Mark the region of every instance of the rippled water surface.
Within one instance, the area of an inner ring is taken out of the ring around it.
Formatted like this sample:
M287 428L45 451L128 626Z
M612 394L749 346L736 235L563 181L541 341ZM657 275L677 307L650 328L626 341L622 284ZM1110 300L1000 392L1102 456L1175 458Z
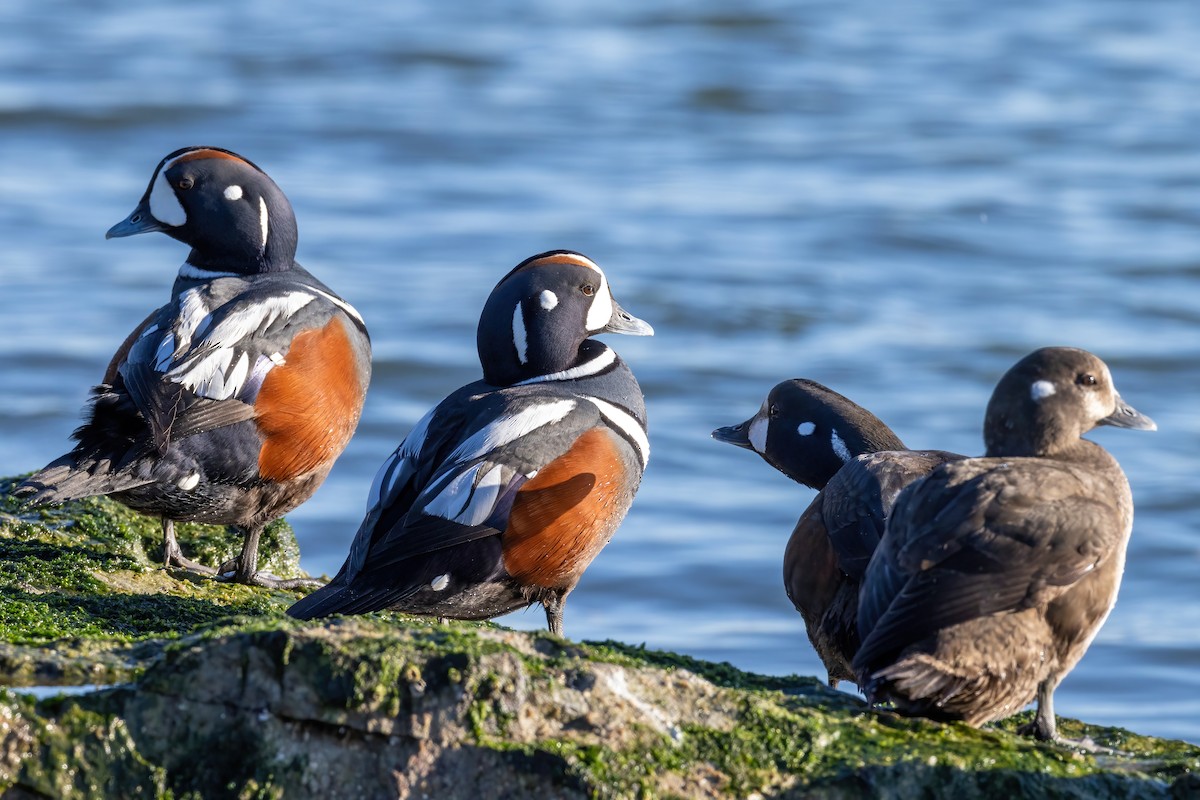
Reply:
M1080 345L1106 358L1126 399L1158 420L1158 434L1103 429L1093 435L1125 465L1138 514L1121 599L1088 655L1057 692L1059 713L1200 742L1200 531L1195 472L1200 459L1200 103L1200 20L1187 0L1137 4L1083 0L1054 3L902 2L864 12L837 3L695 2L361 4L342 14L312 0L254 0L167 7L146 0L46 3L12 0L0 6L0 473L35 469L64 450L86 395L124 335L167 295L184 248L163 236L104 242L103 232L132 209L159 158L184 144L214 144L238 151L262 165L290 195L300 223L300 260L361 310L375 337L375 375L360 430L318 496L291 515L309 571L333 573L343 557L375 469L426 408L478 374L473 325L491 285L526 255L561 246L584 251L606 268L620 302L656 327L654 339L610 338L641 379L650 411L653 458L634 510L570 599L567 633L671 648L761 672L824 674L780 585L781 548L811 494L749 454L709 440L709 430L747 418L779 379L814 377L873 409L911 445L979 453L981 414L996 378L1021 355L1042 344ZM504 620L523 629L544 624L536 609Z

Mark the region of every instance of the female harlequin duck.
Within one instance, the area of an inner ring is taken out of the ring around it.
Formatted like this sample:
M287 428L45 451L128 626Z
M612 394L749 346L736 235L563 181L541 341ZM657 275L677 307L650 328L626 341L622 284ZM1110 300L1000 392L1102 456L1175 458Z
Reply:
M257 574L257 546L262 527L311 497L349 440L359 420L370 372L370 344L362 318L353 308L294 261L298 233L291 206L279 187L257 166L230 151L210 147L189 147L170 154L158 164L142 199L130 216L107 232L109 238L160 230L192 248L176 279L169 302L149 315L119 348L94 394L89 420L75 432L76 447L21 484L33 504L52 503L106 493L134 509L163 517L164 563L210 574L217 571L185 559L174 536L173 520L235 525L246 535L241 556L221 569L235 581L263 585L285 583Z
M1121 401L1106 365L1090 352L1056 346L1039 350L1022 359L1002 377L989 403L984 424L986 456L945 464L901 493L883 538L867 571L860 598L859 625L862 642L853 664L869 700L892 700L903 713L981 724L1013 714L1037 697L1038 713L1026 730L1044 741L1058 738L1051 699L1056 686L1080 659L1116 601L1133 515L1130 488L1117 462L1101 447L1080 437L1097 425L1154 430L1154 423Z
M716 440L754 450L766 461L792 479L820 492L798 520L785 551L783 575L787 595L804 619L809 638L827 668L829 685L856 678L850 665L858 646L857 611L859 586L869 560L883 532L885 523L899 490L943 462L962 457L940 451L909 451L889 427L867 410L838 393L812 380L792 379L774 386L757 414L745 422L713 431Z
M450 618L486 619L538 602L544 606L550 631L561 636L564 601L590 562L607 543L631 506L649 455L643 396L636 379L614 350L587 336L601 332L652 335L650 326L626 313L613 299L603 271L586 257L570 251L551 251L523 261L494 288L482 312L476 340L484 378L456 390L421 419L379 471L369 497L368 509L343 567L330 584L294 605L288 613L302 619L386 609Z

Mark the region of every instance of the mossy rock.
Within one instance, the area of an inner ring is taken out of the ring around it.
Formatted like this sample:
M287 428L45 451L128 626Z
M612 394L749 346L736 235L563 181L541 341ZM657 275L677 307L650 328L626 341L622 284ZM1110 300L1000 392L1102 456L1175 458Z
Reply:
M104 500L82 501L34 518L0 498L0 601L15 614L3 616L0 659L8 686L104 684L77 694L40 698L0 689L0 792L6 797L292 798L297 797L624 797L967 798L977 797L1124 798L1197 796L1200 747L1061 719L1065 735L1089 738L1115 752L1098 756L1031 741L1013 733L1021 717L983 731L880 713L812 678L756 676L731 667L612 642L579 644L487 624L435 622L386 613L301 623L283 615L297 593L225 585L165 571L154 562L157 525Z

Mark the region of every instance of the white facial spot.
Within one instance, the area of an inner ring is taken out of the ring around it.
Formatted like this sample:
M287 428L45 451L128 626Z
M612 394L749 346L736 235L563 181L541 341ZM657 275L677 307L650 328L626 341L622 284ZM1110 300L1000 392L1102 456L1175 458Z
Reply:
M527 333L523 317L522 305L518 303L514 310L512 322L513 339L517 354L518 359L521 364L526 364L528 359L528 350Z
M1038 380L1031 385L1030 392L1030 396L1035 402L1039 402L1044 399L1056 393L1056 388L1052 382L1045 380Z
M223 193L224 197L231 202L239 200L243 197L243 190L241 186L237 185L231 185L226 187Z
M448 587L450 580L449 574L442 574L434 579L430 584L430 588L434 591L440 592L444 590Z
M593 298L586 320L587 331L599 331L608 324L613 314L613 303L610 291L604 274L597 268L600 278L600 283Z
M835 429L831 433L831 446L835 454L844 462L848 462L852 457L850 452L844 441L839 435Z
M765 416L756 416L752 421L749 427L748 434L748 438L754 450L761 454L765 453L769 421Z
M808 421L800 423L797 429L798 434L802 436L809 436L815 431L815 423Z
M200 478L199 472L193 472L180 480L177 485L182 491L190 491L198 485Z
M543 290L539 296L539 302L542 309L549 311L556 307L558 303L558 298L556 294L549 290Z
M267 205L264 198L260 197L260 222L262 241L262 248L264 251L267 245L269 229L269 217Z
M177 227L186 223L187 219L186 212L168 181L164 170L160 171L156 179L150 195L149 202L150 212L153 217L161 223Z

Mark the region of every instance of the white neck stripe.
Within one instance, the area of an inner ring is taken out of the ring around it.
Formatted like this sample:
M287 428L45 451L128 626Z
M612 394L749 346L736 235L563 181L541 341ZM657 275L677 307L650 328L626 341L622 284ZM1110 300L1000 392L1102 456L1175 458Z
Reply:
M603 350L594 358L576 367L567 370L531 378L516 383L517 386L545 382L563 380L569 380L596 375L616 362L616 352L605 346Z
M238 277L238 273L223 271L212 270L194 265L189 262L184 262L179 271L178 276L185 279L192 280L207 280L224 277Z

